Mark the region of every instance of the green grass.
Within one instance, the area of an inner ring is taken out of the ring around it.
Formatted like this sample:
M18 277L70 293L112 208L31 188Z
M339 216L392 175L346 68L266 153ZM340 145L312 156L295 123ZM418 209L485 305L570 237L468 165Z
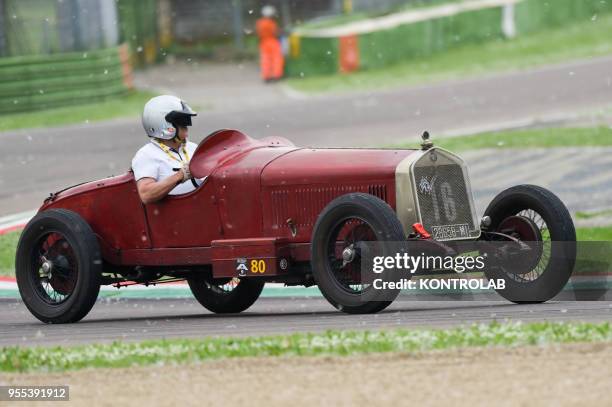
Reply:
M21 233L19 230L15 232L11 232L0 236L0 276L14 276L15 272L15 256L18 240Z
M7 347L0 349L0 372L40 372L74 370L85 368L105 368L190 363L222 358L297 356L344 356L391 352L412 353L424 351L472 347L544 345L562 343L589 342L607 342L612 340L612 325L608 323L533 323L529 324L513 323L502 324L494 323L442 330L434 329L375 331L331 331L316 334L308 333L262 337L159 340L136 343L117 342L110 344L101 344L67 347L56 346L43 348Z
M542 148L559 147L595 147L612 146L612 128L606 127L597 127L593 128L555 128L520 130L484 133L464 136L433 139L435 145L452 151L462 151L486 148L533 148L538 147ZM417 141L396 145L402 148L414 148L418 146Z
M576 59L612 54L612 42L610 38L612 31L612 16L600 16L594 21L573 24L556 29L545 30L535 34L526 35L512 40L497 40L481 44L467 45L428 57L420 57L411 61L376 70L362 71L347 75L337 75L288 79L287 83L297 90L305 92L322 92L345 91L364 89L376 89L473 76L526 68Z
M612 242L612 227L596 227L592 228L576 228L577 240L580 241L606 242ZM609 254L606 259L610 258Z
M607 209L605 210L596 211L590 212L586 212L578 211L575 215L577 219L591 219L599 217L612 217L612 209Z
M122 117L137 116L141 114L144 104L152 97L156 95L154 93L142 91L133 91L124 96L100 102L31 112L4 115L0 115L0 132L4 131L27 128L49 127L83 123L88 123Z

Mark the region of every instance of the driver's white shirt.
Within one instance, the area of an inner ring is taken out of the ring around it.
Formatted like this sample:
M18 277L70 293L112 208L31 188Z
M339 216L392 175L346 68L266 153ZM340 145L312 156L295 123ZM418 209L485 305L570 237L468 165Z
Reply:
M150 178L159 181L171 176L176 173L175 169L181 168L181 161L185 160L181 147L178 151L170 149L170 154L176 157L179 161L170 158L155 142L151 141L138 150L132 161L132 169L134 173L135 179L137 181L143 178ZM178 195L188 193L196 189L192 182L189 180L178 185L170 191L169 195ZM190 159L191 159L198 145L188 140L185 146ZM203 183L200 179L195 181L199 184Z

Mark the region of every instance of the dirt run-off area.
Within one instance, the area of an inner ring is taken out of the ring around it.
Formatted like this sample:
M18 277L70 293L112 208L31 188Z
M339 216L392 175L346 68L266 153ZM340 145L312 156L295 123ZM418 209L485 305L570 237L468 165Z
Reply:
M155 366L114 369L89 369L64 373L2 374L1 384L29 385L70 385L70 405L105 406L129 405L134 406L202 406L235 405L239 406L358 405L384 405L521 406L548 405L563 406L612 405L612 343L592 344L553 345L544 347L501 348L478 348L408 354L376 354L346 357L294 357L230 359L180 366Z

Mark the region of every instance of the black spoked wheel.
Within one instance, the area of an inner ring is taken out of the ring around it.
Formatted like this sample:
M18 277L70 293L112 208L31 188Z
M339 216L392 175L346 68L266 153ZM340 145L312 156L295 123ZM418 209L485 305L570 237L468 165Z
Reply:
M68 300L75 290L79 272L79 266L73 248L63 235L57 232L51 232L42 236L35 244L35 248L32 254L33 272L29 274L30 282L36 289L37 293L43 301L51 305L58 305Z
M383 252L391 250L386 242L405 241L405 236L402 226L391 207L385 202L369 194L355 193L342 196L331 202L320 215L314 228L311 249L311 260L314 277L323 295L335 307L344 312L357 314L378 312L390 305L400 291L376 290L368 280L363 281L362 267L362 251L366 249L368 243L376 242Z
M199 303L211 312L218 313L239 313L247 309L254 304L259 297L266 283L262 280L254 278L237 279L239 278L217 279L211 280L200 276L196 276L188 279L189 286L194 296Z
M554 194L543 188L530 185L520 185L502 192L492 201L484 214L492 219L490 230L502 233L523 242L531 248L529 255L523 256L518 260L505 266L488 268L486 272L488 279L505 279L506 288L497 292L505 298L516 303L538 303L548 301L560 292L568 281L574 268L576 253L576 238L574 224L566 207Z
M20 238L16 258L16 277L21 296L25 304L35 317L44 322L51 323L63 323L76 322L84 317L92 308L99 292L102 262L97 240L90 227L78 214L67 210L53 209L37 214L25 228Z
M327 257L331 271L336 279L339 288L350 294L363 294L372 287L368 282L362 281L362 273L361 269L362 261L361 255L364 248L365 244L377 241L375 232L371 225L364 219L357 217L348 216L337 221L327 239L325 253Z

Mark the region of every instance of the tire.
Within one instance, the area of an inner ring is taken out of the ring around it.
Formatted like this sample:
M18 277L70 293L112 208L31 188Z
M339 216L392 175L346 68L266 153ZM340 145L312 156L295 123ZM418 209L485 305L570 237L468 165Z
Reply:
M240 279L237 285L231 291L227 291L223 289L231 279L211 283L204 278L198 276L187 279L189 286L195 298L203 307L212 312L221 314L238 313L244 311L254 304L259 297L265 285L265 281L255 278Z
M550 242L542 241L541 248L551 248L546 257L539 257L539 266L543 271L536 276L532 275L530 280L523 280L523 276L509 274L501 268L487 268L485 274L490 279L505 279L506 288L498 291L501 296L515 303L540 303L548 301L557 295L567 283L573 271L576 257L576 234L574 225L568 210L560 199L551 192L541 187L530 185L520 185L508 189L500 193L489 205L484 214L492 219L489 230L496 231L503 221L511 217L518 215L529 219L530 214L536 213L545 224L546 229L540 229L538 235L542 236L542 230ZM533 267L531 274L535 273L537 267ZM532 219L534 226L539 223ZM548 263L542 263L543 259L547 259Z
M77 213L62 209L49 209L36 215L25 228L19 240L16 255L16 278L20 294L26 306L34 316L43 322L56 324L77 322L87 315L94 305L99 293L102 269L102 257L97 239L90 226ZM53 265L51 271L43 277L43 258Z
M331 240L337 241L336 237L330 237L343 219L359 219L369 226L376 239L382 246L383 251L387 252L392 250L390 245L385 242L405 241L405 236L403 228L394 211L388 204L375 196L363 193L350 193L342 196L334 200L326 206L319 216L314 228L311 243L311 262L314 278L320 290L329 303L337 309L350 314L366 314L379 312L388 307L399 294L399 290L390 292L386 289L384 295L374 293L373 289L357 292L348 291L345 283L341 282L329 261Z

